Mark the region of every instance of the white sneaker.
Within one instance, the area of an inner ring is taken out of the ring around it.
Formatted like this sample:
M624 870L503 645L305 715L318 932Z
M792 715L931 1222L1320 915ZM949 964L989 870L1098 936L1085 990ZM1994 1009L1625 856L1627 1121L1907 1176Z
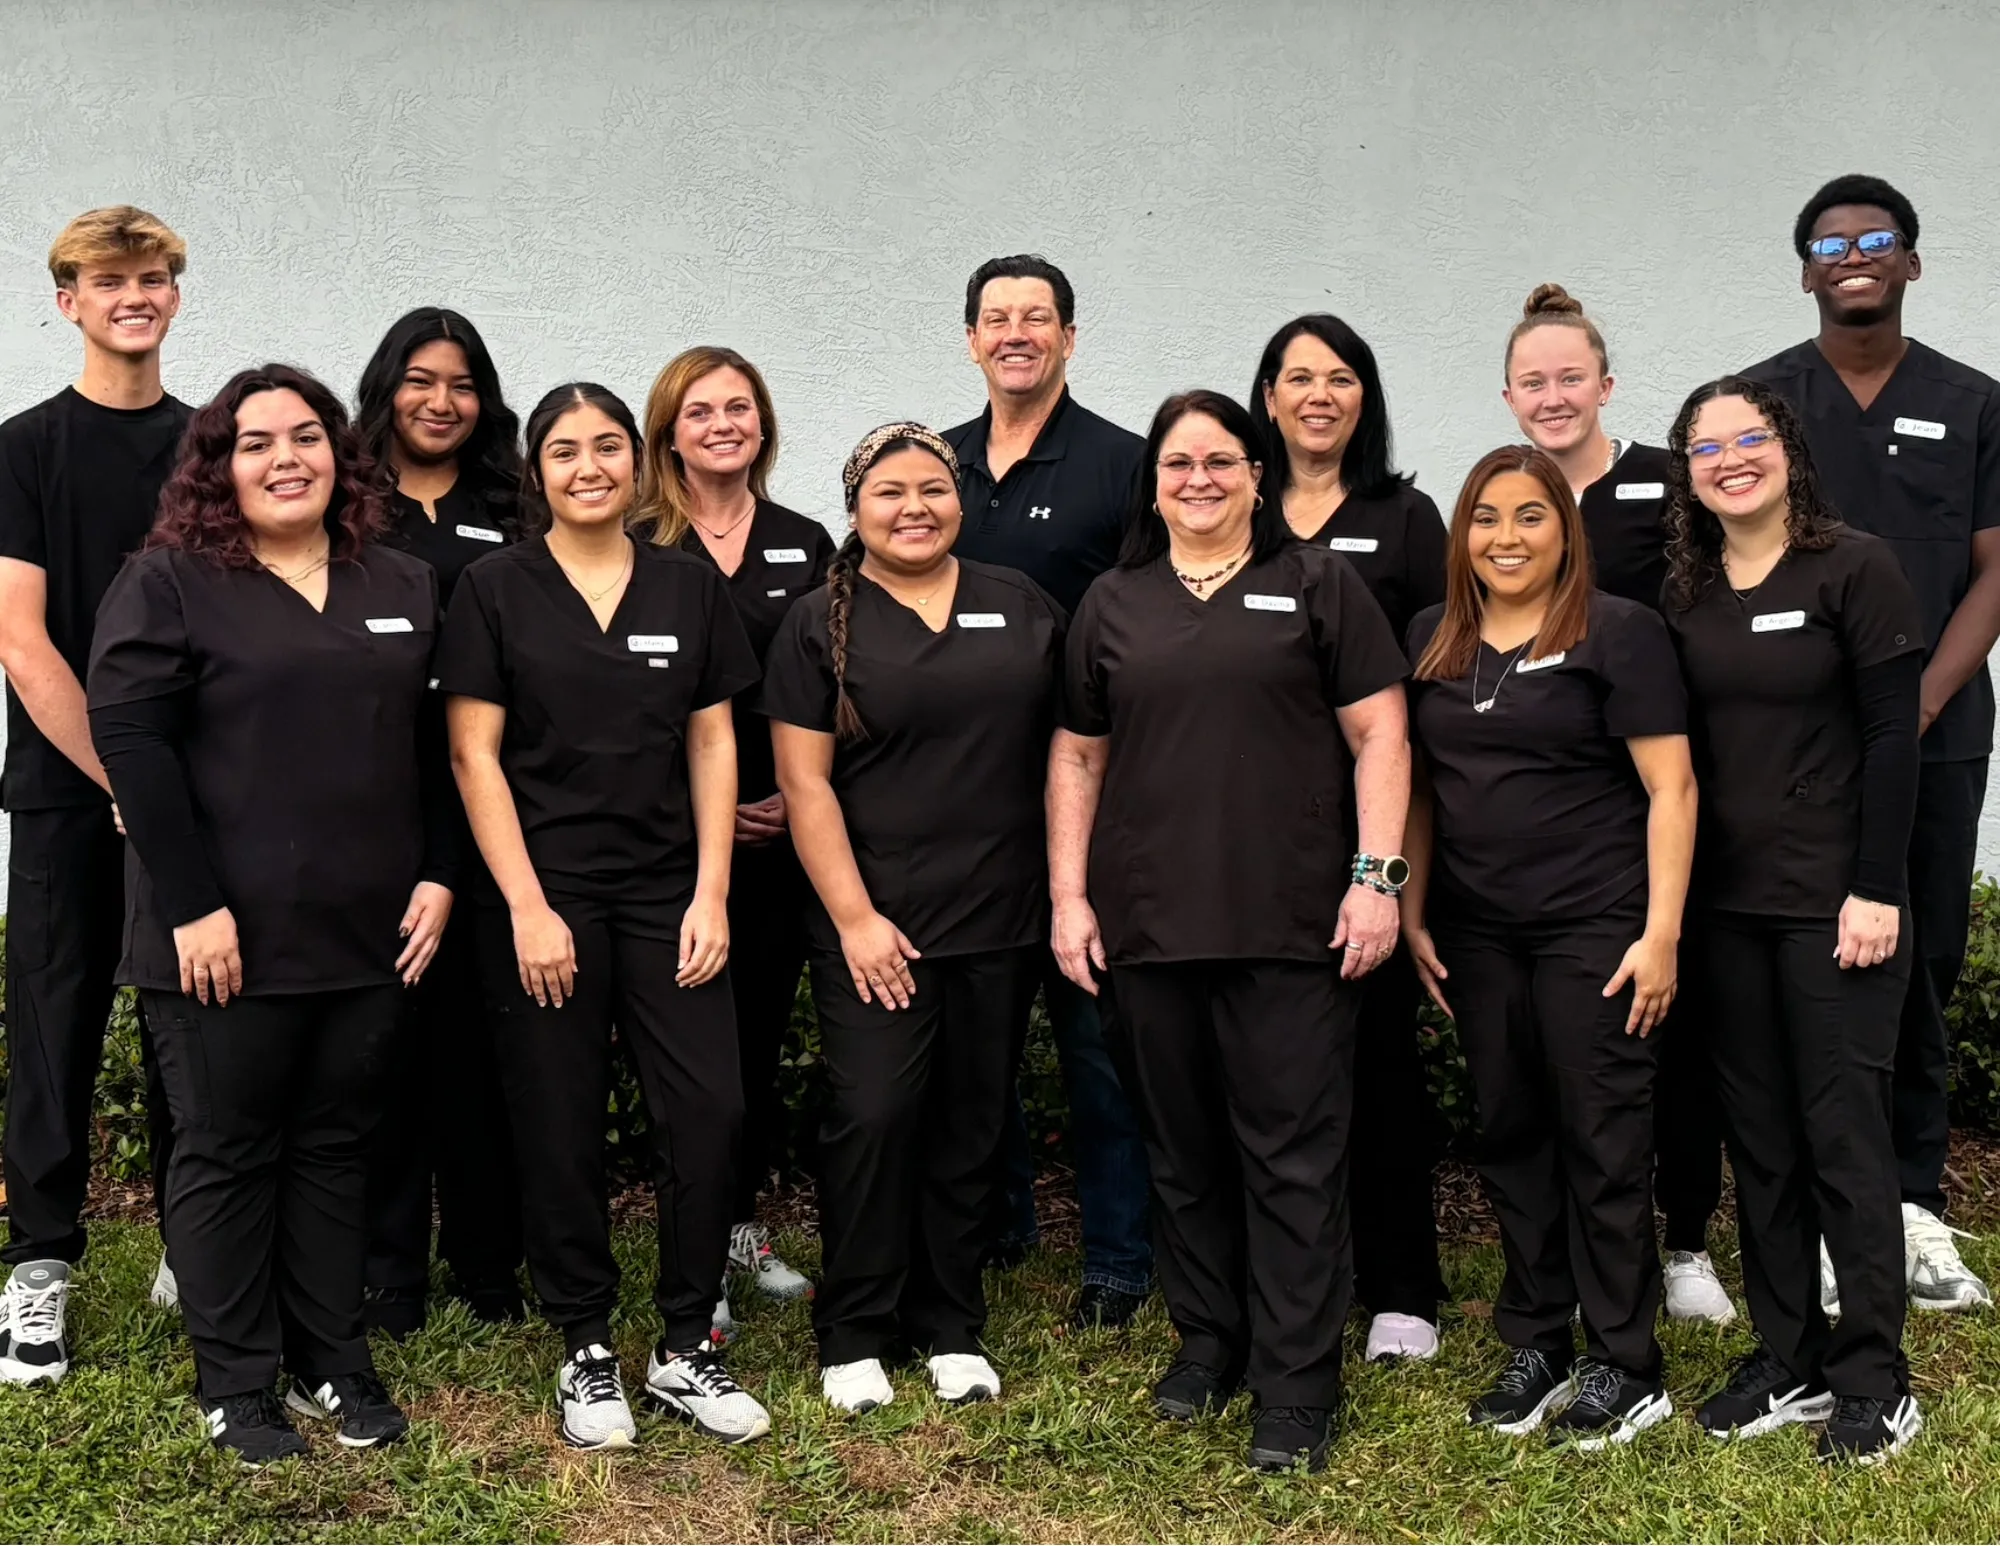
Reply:
M929 1357L928 1366L939 1400L954 1404L997 1398L1001 1390L1000 1378L987 1360L978 1354L955 1353Z
M1993 1298L1985 1283L1964 1264L1952 1239L1971 1239L1976 1237L1946 1225L1924 1207L1906 1202L1902 1206L1905 1241L1906 1281L1910 1304L1917 1309L1955 1311L1993 1306Z
M1716 1272L1708 1252L1673 1251L1669 1254L1663 1273L1667 1313L1671 1319L1702 1321L1718 1325L1727 1325L1736 1319L1736 1310Z
M1841 1315L1841 1306L1836 1275L1825 1238L1820 1239L1820 1300L1823 1313L1829 1321L1837 1321Z
M724 1346L735 1337L738 1328L732 1313L726 1290L719 1298L712 1313L709 1341L717 1347Z
M571 1447L587 1450L632 1447L636 1441L636 1425L623 1389L621 1372L615 1355L602 1344L590 1344L564 1363L559 1376L558 1391L562 1414L561 1435Z
M171 1311L179 1308L179 1298L177 1280L163 1251L149 1294L150 1303L162 1309Z
M822 1369L822 1389L824 1398L837 1409L854 1414L866 1413L894 1400L894 1390L879 1360L873 1358L828 1366Z
M1439 1332L1436 1325L1420 1317L1391 1312L1375 1315L1371 1321L1366 1346L1366 1362L1380 1362L1404 1359L1432 1360L1439 1350Z
M0 1383L26 1385L39 1382L58 1383L69 1369L65 1335L66 1296L70 1278L69 1264L53 1259L20 1263L13 1269L4 1292L4 1311L0 1311L0 1323L5 1329L0 1338Z
M731 1378L714 1343L705 1341L690 1353L675 1353L659 1345L649 1359L645 1393L669 1413L682 1419L703 1433L733 1446L764 1436L771 1426L767 1410Z
M759 1291L769 1297L781 1299L811 1298L813 1290L811 1281L786 1263L773 1250L762 1227L754 1223L740 1223L732 1227L728 1263L732 1270L751 1275Z

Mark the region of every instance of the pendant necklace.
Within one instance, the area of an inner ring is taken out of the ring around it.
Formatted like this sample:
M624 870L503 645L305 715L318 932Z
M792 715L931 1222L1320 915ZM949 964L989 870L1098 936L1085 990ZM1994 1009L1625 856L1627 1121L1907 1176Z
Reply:
M754 496L749 508L720 530L712 530L701 522L690 517L691 521L703 535L714 541L724 540L737 529L755 513L756 506Z
M625 578L633 561L635 551L629 544L619 570L610 582L593 592L581 578L558 558L557 562L565 574L592 605L601 600Z
M1206 575L1197 576L1182 572L1177 568L1172 569L1176 578L1191 589L1199 591L1228 575L1243 562L1248 555L1247 551L1238 555L1220 568Z
M295 587L302 581L314 574L330 562L330 540L328 546L316 559L294 573L288 573L267 562L260 561L266 570L284 582Z
M1493 708L1506 678L1523 653L1533 642L1532 637L1515 650L1500 674L1492 694L1483 700L1479 699L1479 650L1475 649L1472 691L1473 706L1476 713L1485 714Z

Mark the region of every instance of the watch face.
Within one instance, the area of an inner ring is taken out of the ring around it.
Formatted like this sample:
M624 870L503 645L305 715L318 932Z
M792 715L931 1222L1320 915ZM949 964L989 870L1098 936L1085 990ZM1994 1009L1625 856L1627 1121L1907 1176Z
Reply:
M1382 878L1392 886L1400 887L1406 884L1410 875L1410 868L1406 860L1399 856L1392 856L1384 861L1382 867Z

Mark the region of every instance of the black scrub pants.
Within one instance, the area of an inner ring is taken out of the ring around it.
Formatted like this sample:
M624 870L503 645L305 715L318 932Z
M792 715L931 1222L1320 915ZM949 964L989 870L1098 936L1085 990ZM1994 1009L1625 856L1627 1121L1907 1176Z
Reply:
M124 840L117 832L107 803L12 812L7 906L6 1023L8 1075L5 1095L4 1162L9 1234L0 1265L52 1258L75 1264L85 1252L83 1217L94 1141L93 1098L122 946L124 915ZM172 1126L143 1007L138 1023L145 1071L155 1204L163 1216Z
M1360 986L1342 982L1336 961L1224 960L1111 967L1107 980L1115 1005L1105 1020L1123 1083L1136 1102L1149 1153L1158 1274L1184 1357L1232 1376L1242 1374L1260 1405L1337 1409L1341 1404L1341 1340L1354 1289L1349 1207L1349 1159Z
M1509 1347L1538 1349L1566 1363L1573 1351L1572 1313L1580 1308L1589 1354L1645 1378L1658 1374L1662 1357L1653 1331L1663 1289L1652 1214L1654 1086L1660 1039L1626 1034L1632 988L1607 1000L1602 991L1645 926L1643 891L1589 918L1529 924L1447 911L1434 924L1434 936L1474 1090L1476 1162L1499 1222L1506 1267L1493 1318L1498 1336Z
M1899 1018L1913 964L1907 943L1883 966L1841 970L1835 958L1836 920L1796 920L1718 913L1703 920L1699 941L1717 985L1715 1055L1736 1193L1745 1292L1755 1332L1799 1379L1823 1378L1835 1394L1893 1399L1908 1392L1907 1369L1900 1347L1907 1301L1900 1199L1891 1116ZM1820 1307L1818 1245L1824 1236L1840 1292L1841 1318L1831 1329Z
M1721 1200L1723 1127L1711 1046L1712 1024L1704 966L1683 952L1679 994L1665 1021L1652 1034L1661 1041L1655 1096L1655 1204L1663 1219L1663 1246L1668 1251L1707 1251L1708 1228Z
M1419 1047L1418 1011L1424 995L1406 951L1400 949L1363 980L1356 1043L1350 1185L1356 1297L1372 1314L1399 1313L1435 1323L1445 1289L1440 1270L1432 1173L1440 1147L1440 1116L1429 1089Z
M926 1355L978 1352L987 1314L979 1263L998 1173L999 1148L1013 1070L1022 1045L1044 950L1031 946L910 962L916 990L907 1009L861 1003L844 959L815 954L809 966L831 1101L823 1122L819 1152L823 1277L813 1306L821 1367L894 1356L905 1346Z
M473 905L456 906L431 965L416 987L406 992L401 1030L393 1045L384 1114L370 1155L368 1288L422 1293L428 1283L435 1184L438 1256L449 1265L458 1292L472 1294L514 1289L523 1257L520 1193L491 1020L485 1011L477 964Z
M208 1400L274 1388L281 1366L309 1382L372 1370L363 1316L368 1148L380 1114L388 1045L395 1034L404 989L394 985L233 999L226 1007L174 992L144 991L175 1129L165 1233L203 1396Z
M758 1197L780 1155L783 1113L777 1090L778 1071L807 955L805 919L809 887L789 838L758 845L738 844L734 851L729 902L732 983L741 1069L744 1113L741 1155L732 1211L734 1223L754 1220Z
M559 1007L538 1005L519 982L509 914L504 907L481 907L477 917L481 973L495 1034L521 1185L526 1253L533 1286L547 1320L564 1334L568 1351L609 1340L620 1275L611 1247L605 1129L613 1078L613 1030L634 1061L648 1114L659 1222L656 1304L668 1347L686 1353L706 1340L726 1260L742 1117L742 1095L729 970L697 987L677 986L679 931L686 904L550 900L573 933L577 965L574 994Z
M1916 811L1908 853L1910 982L1901 1014L1894 1075L1893 1126L1901 1199L1944 1215L1943 1174L1948 1158L1949 1034L1944 1016L1964 963L1970 920L1970 893L1980 820L1988 778L1988 761L1924 762L1921 767Z

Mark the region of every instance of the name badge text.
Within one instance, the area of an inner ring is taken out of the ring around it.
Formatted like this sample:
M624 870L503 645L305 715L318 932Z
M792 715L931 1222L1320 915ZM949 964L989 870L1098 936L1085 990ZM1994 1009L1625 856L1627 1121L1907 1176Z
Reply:
M1945 438L1946 428L1942 423L1911 418L1899 417L1894 420L1893 427L1895 433L1933 440L1941 440Z
M1278 613L1293 613L1297 611L1297 601L1293 597L1250 593L1243 596L1246 609Z
M369 631L376 634L393 634L414 632L411 619L404 617L366 618L365 623Z
M495 529L465 524L457 524L454 529L457 537L497 544L504 542L503 532Z
M1328 546L1331 551L1346 553L1373 553L1379 550L1379 539L1363 537L1337 537L1329 539Z
M798 548L765 549L763 555L766 562L772 564L805 562L807 557L805 550Z
M1001 613L960 613L955 616L958 626L963 629L981 629L1000 628L1006 626L1006 617Z
M635 653L660 654L676 652L679 648L677 636L669 635L630 635L627 640L628 650Z
M1792 630L1803 627L1806 615L1803 609L1752 616L1752 633Z
M1516 674L1532 672L1554 667L1566 659L1566 651L1559 651L1549 656L1530 660L1521 660L1514 667Z
M1642 500L1659 499L1665 497L1665 485L1659 482L1638 482L1634 483L1620 483L1615 486L1615 497L1620 500Z

